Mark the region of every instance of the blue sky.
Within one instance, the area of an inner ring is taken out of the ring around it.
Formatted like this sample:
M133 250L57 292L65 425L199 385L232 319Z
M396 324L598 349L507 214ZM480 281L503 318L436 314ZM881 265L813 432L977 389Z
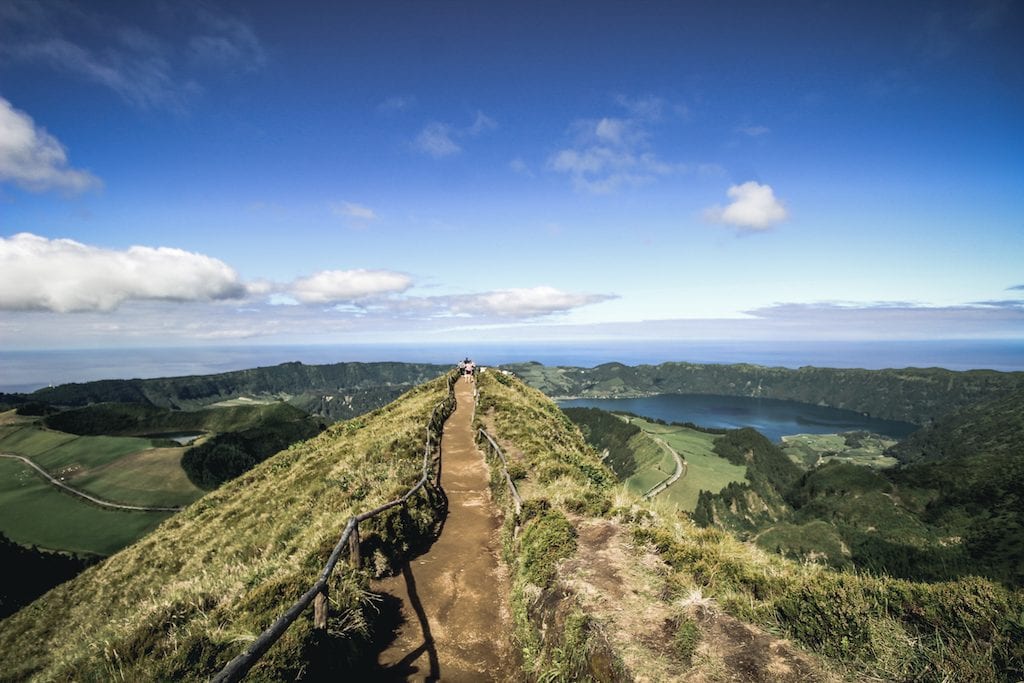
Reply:
M421 2L272 3L240 2L11 2L0 4L0 337L6 348L465 340L625 339L746 340L1024 338L1024 28L1024 5L1010 1L829 3L657 2L517 3Z

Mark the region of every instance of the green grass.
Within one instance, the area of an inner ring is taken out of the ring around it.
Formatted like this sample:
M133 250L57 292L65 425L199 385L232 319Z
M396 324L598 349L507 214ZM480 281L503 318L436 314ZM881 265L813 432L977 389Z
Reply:
M0 622L0 670L5 678L51 680L207 680L313 584L349 516L399 496L421 475L424 428L435 404L448 394L443 379L416 388L395 403L351 421L337 423L318 436L278 453L170 518L150 534ZM311 680L318 676L308 668L316 652L349 653L366 646L355 637L341 633L342 626L365 634L364 606L368 570L356 572L342 566L331 580L331 632L315 651L311 611L301 616L249 675L252 680L294 680L304 669ZM429 490L411 498L409 507L396 509L360 527L364 548L376 548L381 559L398 557L436 528L439 500Z
M651 488L672 474L675 468L675 461L670 453L648 434L642 432L630 438L627 445L633 452L636 463L636 472L625 480L627 487L637 495L642 495Z
M61 492L45 482L25 464L11 459L0 459L0 530L17 543L67 551L105 555L112 554L150 531L170 516L169 513L152 513L106 510Z
M657 496L657 500L671 503L681 510L693 511L696 506L698 495L701 490L717 492L733 481L744 482L747 467L735 465L714 453L713 449L716 436L685 427L659 424L631 416L628 420L641 428L642 434L635 436L630 442L631 446L636 441L639 447L635 450L637 462L637 473L625 481L631 491L641 495L673 472L675 467L674 458L655 442L654 438L661 439L680 455L687 464L686 475Z
M71 477L65 482L72 486L95 494L103 499L129 504L147 506L184 506L200 498L205 493L189 480L181 466L181 459L186 447L176 448L156 448L125 455L104 465Z
M34 425L26 425L6 426L0 429L0 451L22 455L33 459L40 454L54 449L77 438L75 435L41 429Z
M150 439L119 436L78 436L41 428L36 423L18 428L0 428L0 451L26 456L54 476L71 486L111 502L154 507L187 505L201 496L203 492L189 481L180 463L184 448L154 448ZM37 527L42 529L48 524L59 527L70 523L63 515L55 512L44 517ZM42 539L54 536L50 534L21 541L60 549L75 550L69 547L53 546ZM134 539L119 534L120 547ZM135 525L144 533L153 527ZM0 525L5 518L0 514Z

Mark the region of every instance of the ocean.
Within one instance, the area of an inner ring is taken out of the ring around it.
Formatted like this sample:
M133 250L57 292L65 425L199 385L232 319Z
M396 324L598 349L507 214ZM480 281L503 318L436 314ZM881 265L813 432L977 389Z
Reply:
M1024 340L1008 341L953 341L845 342L641 342L473 343L274 346L265 345L152 348L0 351L0 392L26 392L50 385L106 379L143 378L215 373L294 361L317 364L351 361L387 361L453 363L467 356L486 366L534 360L549 365L570 365L587 367L615 361L631 365L679 361L699 363L747 363L794 368L809 365L823 367L864 368L941 367L953 370L988 369L1004 371L1024 371Z

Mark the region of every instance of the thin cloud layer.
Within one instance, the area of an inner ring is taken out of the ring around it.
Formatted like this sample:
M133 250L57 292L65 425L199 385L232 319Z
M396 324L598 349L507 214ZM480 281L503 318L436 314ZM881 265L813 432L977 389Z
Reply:
M36 192L55 189L72 192L80 192L100 185L100 180L88 172L70 167L65 148L57 139L35 124L29 115L13 107L7 100L0 97L0 182L11 182L24 189Z
M569 175L575 190L595 194L610 194L624 187L648 184L663 176L691 169L688 164L666 162L658 157L651 148L649 126L661 118L663 103L658 99L632 100L620 96L616 102L631 114L629 118L611 117L577 120L570 126L575 138L572 145L559 150L549 156L547 164L548 169Z
M453 140L451 127L446 124L438 122L432 122L427 124L417 137L414 143L415 148L420 151L436 158L441 158L459 153L463 149Z
M451 310L456 313L482 314L513 318L531 318L566 312L573 309L615 298L611 295L571 293L548 286L539 286L531 288L512 288L454 298L451 303Z
M366 224L378 220L378 216L372 208L357 203L346 201L330 205L332 212L339 217L349 219L358 224Z
M472 123L465 127L459 128L446 123L435 121L430 122L422 129L413 142L413 147L418 151L437 158L443 158L460 153L463 148L461 143L467 139L474 138L497 128L498 124L494 119L488 116L481 111L477 111Z
M0 310L39 310L63 313L85 311L112 311L126 301L162 300L175 301L206 301L243 297L245 289L234 270L218 259L174 248L134 246L122 251L98 248L67 239L49 239L22 232L10 238L0 238Z
M231 73L257 70L265 64L266 58L262 45L251 26L240 18L197 4L166 5L162 8L165 29L157 33L137 25L124 23L101 11L81 4L34 0L8 0L0 6L0 59L44 66L111 90L131 105L144 109L161 108L184 111L192 99L203 90L201 82L210 72ZM185 33L171 33L182 28Z
M707 210L705 214L708 220L732 225L741 230L754 231L763 231L786 219L788 214L782 203L775 197L773 189L768 185L762 185L754 181L749 181L740 185L731 186L726 192L733 201L725 207L716 206Z
M300 303L311 304L325 304L357 301L370 297L401 293L412 287L412 279L406 274L384 270L352 269L354 270L333 270L321 271L311 276L294 281L288 288L288 294Z

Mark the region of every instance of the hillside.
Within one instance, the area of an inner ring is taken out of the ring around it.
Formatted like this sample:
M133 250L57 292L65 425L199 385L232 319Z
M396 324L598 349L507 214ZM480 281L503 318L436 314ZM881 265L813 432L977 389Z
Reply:
M523 503L517 515L497 459L489 459L493 497L504 510L502 540L516 637L529 680L731 680L824 681L875 678L886 680L1014 680L1024 674L1024 595L977 577L932 584L865 575L787 560L716 529L696 527L685 514L626 494L580 432L550 400L513 377L493 370L481 373L475 421L501 444ZM52 591L0 624L0 669L6 678L44 680L205 680L311 585L347 517L399 495L420 473L423 431L432 408L447 392L438 379L361 418L332 426L320 435L277 454L189 507L139 542ZM331 618L326 636L313 633L309 614L301 617L252 672L253 681L327 677L331 666L349 667L372 652L377 607L367 604L366 573L345 569L333 580ZM441 496L416 496L411 511L390 513L363 531L362 544L369 570L382 571L438 527ZM764 452L756 434L741 432L715 439L723 458L742 459L766 487L792 486L802 478L783 453Z
M929 423L940 416L979 401L1006 396L1015 391L1024 389L1024 372L1007 373L984 370L958 372L935 368L917 368L874 370L805 367L794 369L743 364L723 365L670 362L657 365L628 366L618 363L610 363L591 368L544 366L536 362L503 366L549 396L605 398L643 396L658 394L711 394L782 399L852 410L881 418L905 421L921 425Z
M6 679L63 680L205 680L240 651L240 646L271 622L314 581L349 516L390 499L404 491L421 473L424 430L432 409L446 394L443 378L409 391L402 399L356 420L336 424L320 435L281 452L188 507L144 538L0 622L0 670ZM362 529L363 544L379 569L435 527L438 501L433 495L414 497L410 511L385 514ZM329 643L315 652L331 652L341 660L352 659L368 631L363 615L365 576L347 571L336 572L331 591L335 612ZM314 643L309 619L304 619L291 629L254 671L255 680L291 678L321 661L312 654Z
M524 502L522 516L505 524L506 557L513 580L513 607L530 674L542 680L822 680L878 678L884 680L1017 680L1024 672L1024 594L975 577L940 583L925 583L835 571L822 566L790 561L738 540L723 531L695 526L686 516L623 494L574 428L549 400L512 377L490 372L480 378L480 424L496 434L510 460ZM749 461L762 464L754 478L776 486L800 478L782 453L765 452ZM746 450L763 447L756 434L743 430L721 448L724 456L747 459ZM773 638L769 633L783 633L800 647ZM503 495L502 479L495 477L497 495Z
M769 457L782 464L779 448L765 440L752 440L747 444L748 481L717 491L703 491L693 518L701 524L730 530L767 548L795 558L817 560L836 567L851 567L913 579L942 580L977 574L1020 588L1024 582L1024 392L1020 392L955 410L888 450L903 462L892 468L874 469L836 459L813 468L813 462L800 461L806 473L780 478L766 468Z
M69 407L80 407L95 403L131 403L184 410L190 410L241 397L276 400L283 398L306 412L333 420L349 418L385 404L409 388L448 370L448 366L397 362L359 363L353 362L322 365L306 365L296 361L278 365L207 375L146 379L110 380L68 384L41 389L29 394L0 394L0 405L16 406L29 403Z

